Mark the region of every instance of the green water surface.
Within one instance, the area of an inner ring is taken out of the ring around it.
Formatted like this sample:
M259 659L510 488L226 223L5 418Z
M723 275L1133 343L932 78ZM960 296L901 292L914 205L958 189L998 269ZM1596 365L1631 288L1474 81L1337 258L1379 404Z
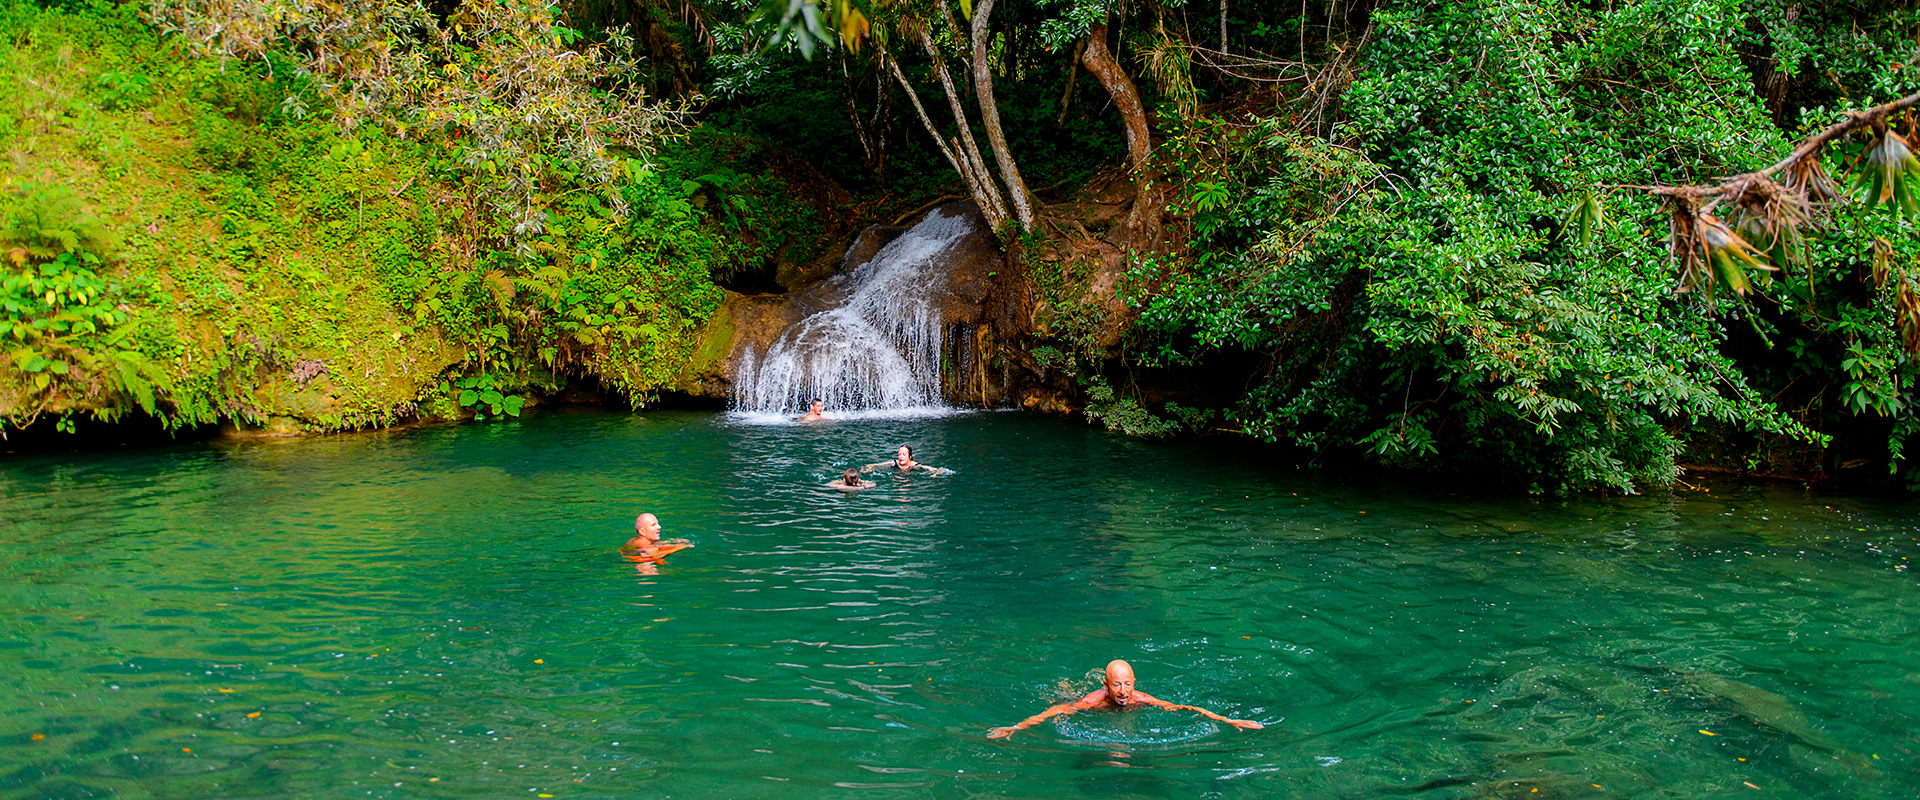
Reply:
M1914 505L1737 485L1617 500L1544 500L1335 479L1273 464L1233 443L1162 445L1102 434L1075 423L1000 413L810 425L748 425L718 414L561 412L510 422L304 440L0 458L0 798L424 797L658 797L1913 798L1920 795L1920 568ZM1241 732L1183 712L1083 713L992 741L984 733L1097 686L1091 673L1113 657L1132 661L1144 692L1267 724ZM851 495L820 488L843 468L883 459L902 441L955 475L880 476L877 488ZM641 509L699 545L655 570L615 553Z

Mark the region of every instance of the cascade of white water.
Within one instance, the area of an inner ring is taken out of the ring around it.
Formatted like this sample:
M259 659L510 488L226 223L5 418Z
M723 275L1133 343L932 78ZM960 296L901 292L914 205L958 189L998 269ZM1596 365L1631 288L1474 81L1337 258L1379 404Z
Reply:
M939 368L944 332L937 300L946 283L944 254L961 238L978 231L978 222L971 215L949 214L937 209L857 268L832 279L846 296L839 305L808 316L784 331L765 352L744 352L734 381L733 406L736 411L768 413L799 412L811 398L821 398L832 411L897 410L942 406Z

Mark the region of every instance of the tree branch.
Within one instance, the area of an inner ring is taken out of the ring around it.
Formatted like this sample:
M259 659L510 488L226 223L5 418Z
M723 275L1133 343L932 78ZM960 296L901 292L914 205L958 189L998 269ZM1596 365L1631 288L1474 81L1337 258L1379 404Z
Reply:
M1814 153L1833 141L1864 127L1884 128L1888 115L1920 105L1920 91L1865 111L1847 112L1846 118L1832 125L1798 145L1788 156L1763 169L1729 177L1712 186L1692 185L1644 187L1650 195L1665 197L1701 198L1722 196L1731 188L1754 176L1769 177Z

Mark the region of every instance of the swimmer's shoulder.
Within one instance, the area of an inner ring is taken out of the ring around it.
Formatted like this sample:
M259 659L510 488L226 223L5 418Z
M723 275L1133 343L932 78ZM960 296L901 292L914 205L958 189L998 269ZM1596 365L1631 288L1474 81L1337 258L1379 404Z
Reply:
M1136 689L1132 696L1137 703L1162 707L1169 707L1175 705L1168 702Z

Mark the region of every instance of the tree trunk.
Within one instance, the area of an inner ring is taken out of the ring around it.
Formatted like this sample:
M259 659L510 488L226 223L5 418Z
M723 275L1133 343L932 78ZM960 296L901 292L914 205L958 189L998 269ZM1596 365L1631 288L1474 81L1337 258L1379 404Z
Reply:
M864 125L858 109L856 97L856 86L851 76L846 48L836 48L842 81L842 95L844 108L858 143L862 149L864 166L870 171L878 173L881 162L880 148L881 144Z
M1073 96L1081 57L1086 45L1085 40L1076 44L1075 50L1067 68L1069 73L1061 100L1059 112L1056 119L1056 128L1063 128Z
M996 185L992 182L960 100L959 94L948 70L944 58L925 27L918 32L922 45L933 61L935 70L948 100L957 125L962 146L959 154L974 174L987 179L976 193L976 198L982 202L983 209L998 228L998 220L1004 220L1007 215L1007 206ZM986 212L990 204L992 211Z
M1219 48L1222 53L1229 53L1228 44L1228 0L1220 0L1219 7L1220 5L1219 24L1220 29L1219 42Z
M1013 211L1023 230L1032 230L1033 216L1030 193L1009 150L997 106L986 49L987 40L990 34L987 25L995 0L975 0L973 17L971 21L972 66L976 93L987 135L1003 181L1007 188Z
M881 49L879 53L890 73L905 92L918 117L934 142L951 167L963 179L989 225L997 229L1007 219L1004 210L988 200L994 196L993 187L980 185L968 163L962 161L962 157L939 132L911 84L906 78L896 61Z
M1149 163L1152 147L1147 119L1142 102L1135 86L1106 46L1108 27L1104 20L1091 30L1086 47L1082 54L1082 63L1110 95L1116 108L1123 118L1132 170L1137 189L1136 199L1129 218L1130 227L1136 235L1144 234L1150 239L1158 239L1160 211L1151 200L1149 193L1150 184Z

